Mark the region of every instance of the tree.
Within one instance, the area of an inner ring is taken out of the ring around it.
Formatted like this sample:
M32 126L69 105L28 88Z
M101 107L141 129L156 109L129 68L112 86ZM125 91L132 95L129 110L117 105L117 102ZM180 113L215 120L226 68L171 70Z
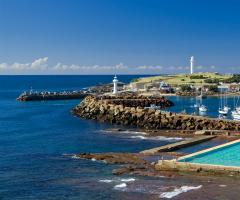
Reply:
M217 92L218 92L218 86L216 85L210 85L208 89L210 90L208 91Z
M191 89L192 88L188 85L182 85L181 88L182 91L186 91L184 90L190 91Z

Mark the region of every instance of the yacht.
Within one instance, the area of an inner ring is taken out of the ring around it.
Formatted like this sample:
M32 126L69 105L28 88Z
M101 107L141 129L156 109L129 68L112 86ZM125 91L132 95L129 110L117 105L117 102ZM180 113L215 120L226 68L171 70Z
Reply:
M200 97L201 106L199 107L199 111L202 112L207 112L207 110L205 106L205 105L202 104L202 98L203 100L202 96L203 98L203 92L202 94L203 88L203 81L202 83L201 96L200 94L201 98Z
M207 110L205 106L206 105L202 105L199 107L199 111L202 112L207 112Z
M194 106L194 108L199 108L199 104L197 103L195 103Z
M237 115L233 115L234 120L240 120L240 114L235 114Z
M228 111L228 107L226 104L226 107L225 105L223 109L223 101L222 88L221 89L221 106L218 111L219 113L220 114L227 115L229 110ZM220 82L221 85L224 83Z
M220 114L227 115L228 113L229 112L221 108L220 107L218 111L219 113Z
M232 109L227 105L225 105L223 109L223 110L228 112L229 111Z

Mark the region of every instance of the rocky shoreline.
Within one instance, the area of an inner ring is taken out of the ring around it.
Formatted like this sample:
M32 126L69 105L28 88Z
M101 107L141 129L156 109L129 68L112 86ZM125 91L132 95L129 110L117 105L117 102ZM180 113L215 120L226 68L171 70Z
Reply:
M136 96L132 95L112 96L114 97L107 96L103 96L103 98L98 96L89 96L84 99L79 105L72 109L70 113L82 118L88 119L97 120L101 122L106 122L119 125L121 124L141 127L145 127L159 129L166 129L189 130L223 130L238 131L240 128L240 122L229 120L218 119L210 118L206 118L198 116L180 115L175 113L167 112L163 112L159 110L151 109L144 109L143 106L149 107L152 104L163 107L167 106L171 106L175 105L168 99L163 97L153 97Z
M103 161L107 162L105 163L122 165L121 168L120 168L113 170L113 175L130 174L135 175L139 175L152 177L156 177L163 176L167 178L174 178L180 176L180 174L173 171L156 171L155 168L155 162L150 162L144 159L140 158L141 154L131 153L104 153L94 154L86 153L82 153L75 156L79 158L90 160L94 160Z

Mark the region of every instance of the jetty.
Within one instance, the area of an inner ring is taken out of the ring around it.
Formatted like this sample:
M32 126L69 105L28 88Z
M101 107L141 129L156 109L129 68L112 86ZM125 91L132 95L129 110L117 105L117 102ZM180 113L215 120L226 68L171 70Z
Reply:
M30 92L30 94L29 94L26 92L22 93L16 100L21 101L26 101L43 100L55 100L72 99L82 99L88 96L89 95L93 95L96 93L85 92L79 91L76 91L72 92L59 92L61 93L55 92L40 92L36 93Z

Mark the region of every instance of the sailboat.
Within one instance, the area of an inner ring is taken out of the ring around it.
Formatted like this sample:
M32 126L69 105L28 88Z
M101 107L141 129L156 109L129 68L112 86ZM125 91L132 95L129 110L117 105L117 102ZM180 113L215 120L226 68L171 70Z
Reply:
M201 99L206 99L207 97L205 94L204 96L202 92L203 88L203 79L202 82L201 95L197 97Z
M194 108L199 108L199 104L197 98L197 91L196 93L196 103L194 104Z
M232 114L234 116L234 115L237 115L240 114L240 106L237 106L238 105L239 97L238 97L237 103L235 104L235 96L234 96L234 107L235 107L235 110L234 111L232 111ZM237 106L237 107L236 106Z
M231 109L227 104L227 95L225 95L226 103L226 104L223 109L225 110L223 111L227 111L227 112L231 110Z
M202 104L202 100L203 98L200 98L201 106L200 104L199 111L202 112L207 112L207 110L205 106L205 105ZM201 96L202 97L203 97L202 90L203 92L203 84L202 82Z
M222 86L221 88L221 106L218 111L220 113L218 114L227 115L228 113L228 109L227 111L222 108L223 103L222 102L223 98L222 97L223 96L222 93ZM223 84L221 83L220 83L221 85Z

